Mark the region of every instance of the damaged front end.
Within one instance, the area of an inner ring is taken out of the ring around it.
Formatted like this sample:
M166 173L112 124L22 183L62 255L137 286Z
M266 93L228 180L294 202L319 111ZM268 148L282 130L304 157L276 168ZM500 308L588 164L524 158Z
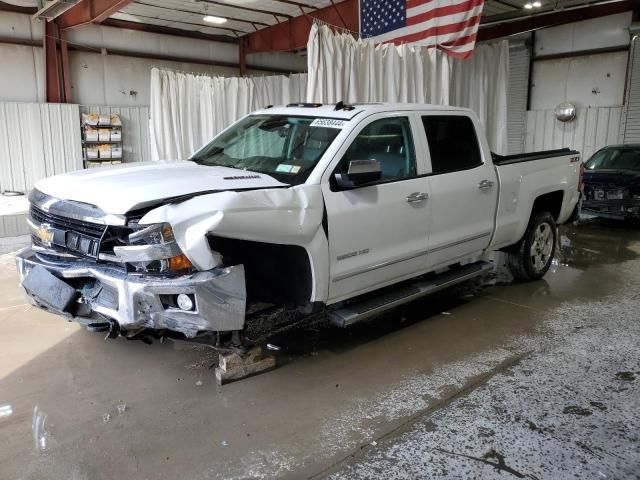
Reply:
M214 268L198 272L180 249L168 224L138 225L135 219L109 218L92 206L75 202L63 202L35 190L30 198L31 208L28 220L32 233L32 246L20 251L16 258L21 283L33 303L39 307L83 324L92 329L132 335L145 329L166 330L191 338L202 332L218 332L243 330L245 322L246 298L244 267L240 265Z

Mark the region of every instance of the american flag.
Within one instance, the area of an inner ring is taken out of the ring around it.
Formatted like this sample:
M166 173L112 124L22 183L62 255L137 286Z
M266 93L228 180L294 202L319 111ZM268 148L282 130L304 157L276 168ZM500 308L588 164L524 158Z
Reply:
M396 44L407 43L440 48L452 56L460 58L468 58L472 54L481 17L484 0L360 0L360 28L362 37L374 41L375 43L392 42Z

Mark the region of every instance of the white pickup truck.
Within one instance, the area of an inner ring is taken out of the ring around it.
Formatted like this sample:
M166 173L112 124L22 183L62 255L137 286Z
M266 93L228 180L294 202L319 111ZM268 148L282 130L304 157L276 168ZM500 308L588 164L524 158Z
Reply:
M569 220L580 199L581 163L578 153L569 149L503 157L491 154L474 112L459 108L413 104L338 105L299 104L260 110L231 125L186 161L138 163L73 172L40 181L30 195L29 223L32 229L33 244L16 255L23 288L35 305L84 324L90 329L133 338L145 331L190 338L214 332L222 342L253 337L246 332L259 331L266 313L300 321L320 313L342 327L421 296L480 275L490 269L489 253L504 250L515 278L532 281L545 275L554 255L557 225Z

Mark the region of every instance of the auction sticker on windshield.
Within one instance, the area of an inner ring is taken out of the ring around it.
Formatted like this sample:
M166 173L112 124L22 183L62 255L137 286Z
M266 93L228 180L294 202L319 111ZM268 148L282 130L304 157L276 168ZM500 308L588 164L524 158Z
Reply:
M320 127L331 128L342 129L346 123L346 121L337 119L318 118L312 121L310 125L312 127Z
M281 173L290 173L292 169L293 166L291 165L283 164L279 164L276 168L276 172Z

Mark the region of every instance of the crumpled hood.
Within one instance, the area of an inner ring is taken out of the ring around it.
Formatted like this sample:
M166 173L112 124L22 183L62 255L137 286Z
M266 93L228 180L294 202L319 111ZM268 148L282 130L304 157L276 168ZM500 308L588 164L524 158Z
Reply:
M153 205L164 199L205 192L233 190L258 189L288 186L265 174L224 167L203 166L189 161L175 162L142 162L81 170L44 179L36 183L35 188L44 193L63 200L72 200L97 206L107 214L124 214L129 211Z

